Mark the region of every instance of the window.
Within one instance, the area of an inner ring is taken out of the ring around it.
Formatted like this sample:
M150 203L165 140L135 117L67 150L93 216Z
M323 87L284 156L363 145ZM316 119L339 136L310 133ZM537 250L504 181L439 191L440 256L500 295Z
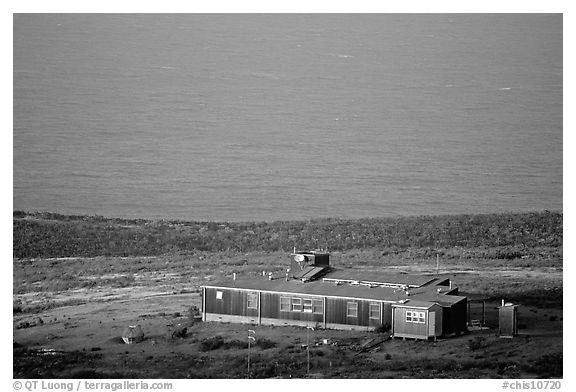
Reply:
M378 303L370 303L369 310L369 318L372 319L376 320L380 320L380 304Z
M304 299L303 302L303 311L307 313L312 313L313 309L312 299Z
M313 300L313 313L318 314L323 314L323 300Z
M410 311L406 311L406 322L421 323L425 323L425 312Z
M250 309L258 309L258 294L256 293L248 293L247 300L247 308Z
M280 297L280 311L290 311L290 306L291 302L289 297Z
M358 303L356 302L347 302L347 317L358 317Z
M223 292L221 291L216 291L216 299L222 300L223 294Z
M300 298L292 298L292 311L302 311L302 302Z
M418 322L421 323L425 323L425 313L423 312L418 312Z

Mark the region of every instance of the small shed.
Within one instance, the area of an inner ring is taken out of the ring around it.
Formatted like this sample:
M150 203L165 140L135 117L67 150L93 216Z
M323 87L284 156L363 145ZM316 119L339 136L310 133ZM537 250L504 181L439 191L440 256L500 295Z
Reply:
M518 332L518 323L517 321L518 305L514 305L510 303L504 303L504 299L502 302L502 306L499 307L499 337L510 338L517 336Z
M442 307L435 303L425 301L407 300L403 300L398 303L392 304L392 333L393 337L411 338L428 340L442 335Z

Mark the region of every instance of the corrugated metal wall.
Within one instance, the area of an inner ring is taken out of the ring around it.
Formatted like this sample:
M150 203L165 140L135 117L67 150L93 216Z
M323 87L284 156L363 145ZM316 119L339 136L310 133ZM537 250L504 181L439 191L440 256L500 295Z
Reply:
M206 312L210 313L232 315L258 317L258 309L248 309L248 291L228 289L205 288L205 300ZM218 292L222 293L221 298L218 298ZM251 293L257 294L259 293L255 291Z
M323 301L321 297L316 297L292 294L294 295L264 292L261 294L262 302L262 318L271 318L291 320L301 320L322 323L323 321L323 314L317 313L305 312L304 309L303 303L305 299L310 300L316 300ZM300 299L302 304L299 311L293 311L291 305L288 311L280 311L280 298L282 297Z
M254 317L258 317L261 309L260 317L265 318L306 321L323 324L324 320L328 324L342 324L365 327L376 327L381 324L392 323L392 311L391 304L379 301L339 298L326 298L319 296L309 296L301 294L285 294L265 292L238 290L227 288L205 288L205 313ZM260 299L260 309L248 309L248 297L250 293ZM287 310L282 310L280 305L281 297L289 299L290 305ZM315 305L313 311L306 311L304 304L305 300L312 301ZM294 309L292 305L292 299L300 299L301 306ZM370 315L370 304L377 305L373 310L372 319ZM354 305L349 309L349 303L356 304L356 312L353 311ZM374 309L379 309L376 315Z

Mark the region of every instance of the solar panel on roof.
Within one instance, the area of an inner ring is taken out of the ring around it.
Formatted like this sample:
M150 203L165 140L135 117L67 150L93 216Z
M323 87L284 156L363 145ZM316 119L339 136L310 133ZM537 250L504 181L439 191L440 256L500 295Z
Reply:
M313 270L317 268L318 267L308 266L301 270L301 271L294 273L294 278L299 279L303 278L305 276Z

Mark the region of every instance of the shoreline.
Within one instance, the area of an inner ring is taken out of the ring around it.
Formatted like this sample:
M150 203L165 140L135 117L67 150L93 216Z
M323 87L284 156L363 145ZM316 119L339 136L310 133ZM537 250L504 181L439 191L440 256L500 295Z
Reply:
M127 217L96 214L86 214L62 213L50 211L13 209L13 218L20 219L26 217L31 218L53 220L66 220L70 221L79 220L124 222L128 224L157 223L188 224L192 223L213 224L230 224L235 225L258 224L293 223L320 222L347 222L371 220L376 220L380 221L404 219L445 218L493 216L515 215L538 214L549 213L563 215L563 210L553 209L542 209L519 211L479 212L444 214L427 214L379 216L351 217L334 216L320 217L313 217L306 219L282 219L254 220L211 220L179 218L171 218L167 217L163 218Z

